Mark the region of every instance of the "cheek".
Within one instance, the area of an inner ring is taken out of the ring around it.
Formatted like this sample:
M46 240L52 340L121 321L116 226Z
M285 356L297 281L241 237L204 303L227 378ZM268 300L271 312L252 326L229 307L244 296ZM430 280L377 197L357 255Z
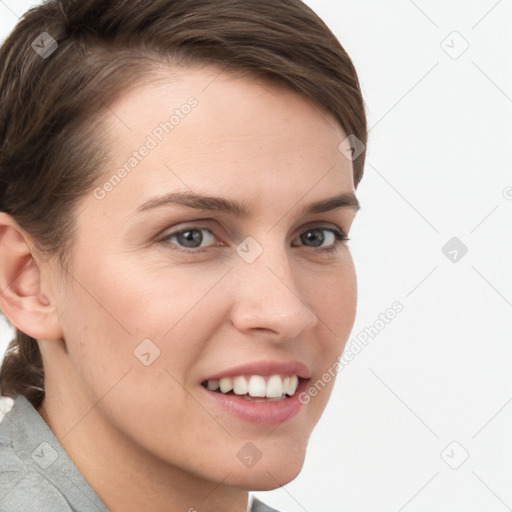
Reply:
M224 306L221 296L212 289L223 276L225 269L210 267L206 273L196 269L157 265L150 266L136 263L122 265L117 262L97 261L81 269L64 303L65 312L63 316L65 336L74 365L89 385L100 393L130 369L169 369L176 378L183 382L187 370L194 362L222 316L219 312ZM144 379L155 372L146 371Z
M337 355L341 352L351 332L355 319L357 304L357 282L354 264L349 252L347 250L340 264L329 270L321 279L317 279L309 283L311 301L310 305L316 313L319 319L319 327L325 334L327 350Z
M304 399L308 401L312 416L318 420L327 404L337 376L337 361L342 353L354 324L357 305L357 280L353 261L347 251L346 259L317 285L313 293L315 311L319 319L319 328L323 334L316 338L319 359L318 370L307 391Z

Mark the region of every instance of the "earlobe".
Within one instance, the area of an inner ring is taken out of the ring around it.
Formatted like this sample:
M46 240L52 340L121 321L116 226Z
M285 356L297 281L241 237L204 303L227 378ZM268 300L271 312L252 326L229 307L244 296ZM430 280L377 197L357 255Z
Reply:
M41 270L34 259L30 249L31 245L31 238L17 223L12 217L4 212L0 212L0 309L14 326L19 330L36 339L58 339L62 337L62 333L54 305L42 288L41 279Z

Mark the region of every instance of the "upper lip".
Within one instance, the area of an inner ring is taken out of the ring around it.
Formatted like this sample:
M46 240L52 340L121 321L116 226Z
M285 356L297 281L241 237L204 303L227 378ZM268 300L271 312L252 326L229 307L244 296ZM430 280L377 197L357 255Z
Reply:
M300 378L307 379L311 378L311 373L308 367L303 363L296 361L287 361L283 362L273 361L260 361L258 362L248 363L220 371L202 380L219 380L224 377L234 377L242 375L258 375L263 376L280 375L296 375Z

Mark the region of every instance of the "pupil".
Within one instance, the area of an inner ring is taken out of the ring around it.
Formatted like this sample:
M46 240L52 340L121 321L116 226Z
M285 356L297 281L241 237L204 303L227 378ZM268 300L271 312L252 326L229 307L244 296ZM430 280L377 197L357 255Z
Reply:
M323 243L325 238L322 230L318 229L309 230L306 234L302 235L302 241L305 242L307 241L312 242L311 246L319 246Z
M192 248L196 247L201 244L202 240L202 235L201 231L197 230L188 230L178 235L178 239L181 244L186 247L190 247Z

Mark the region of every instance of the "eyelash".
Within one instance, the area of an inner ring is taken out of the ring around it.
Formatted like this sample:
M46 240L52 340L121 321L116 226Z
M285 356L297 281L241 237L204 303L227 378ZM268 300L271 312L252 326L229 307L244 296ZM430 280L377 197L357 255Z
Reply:
M334 235L335 239L334 243L330 247L317 249L318 252L329 254L335 252L339 246L347 243L350 239L341 231L334 228L322 226L315 226L305 230L299 237L305 233L316 230L329 231ZM213 235L213 233L209 228L198 226L191 226L177 231L166 234L156 241L166 244L178 245L177 244L173 244L168 240L171 238L187 232L188 231L207 231ZM188 254L194 254L203 252L212 247L217 247L217 245L209 245L209 246L197 249L186 248L172 249ZM316 249L313 246L312 249Z

